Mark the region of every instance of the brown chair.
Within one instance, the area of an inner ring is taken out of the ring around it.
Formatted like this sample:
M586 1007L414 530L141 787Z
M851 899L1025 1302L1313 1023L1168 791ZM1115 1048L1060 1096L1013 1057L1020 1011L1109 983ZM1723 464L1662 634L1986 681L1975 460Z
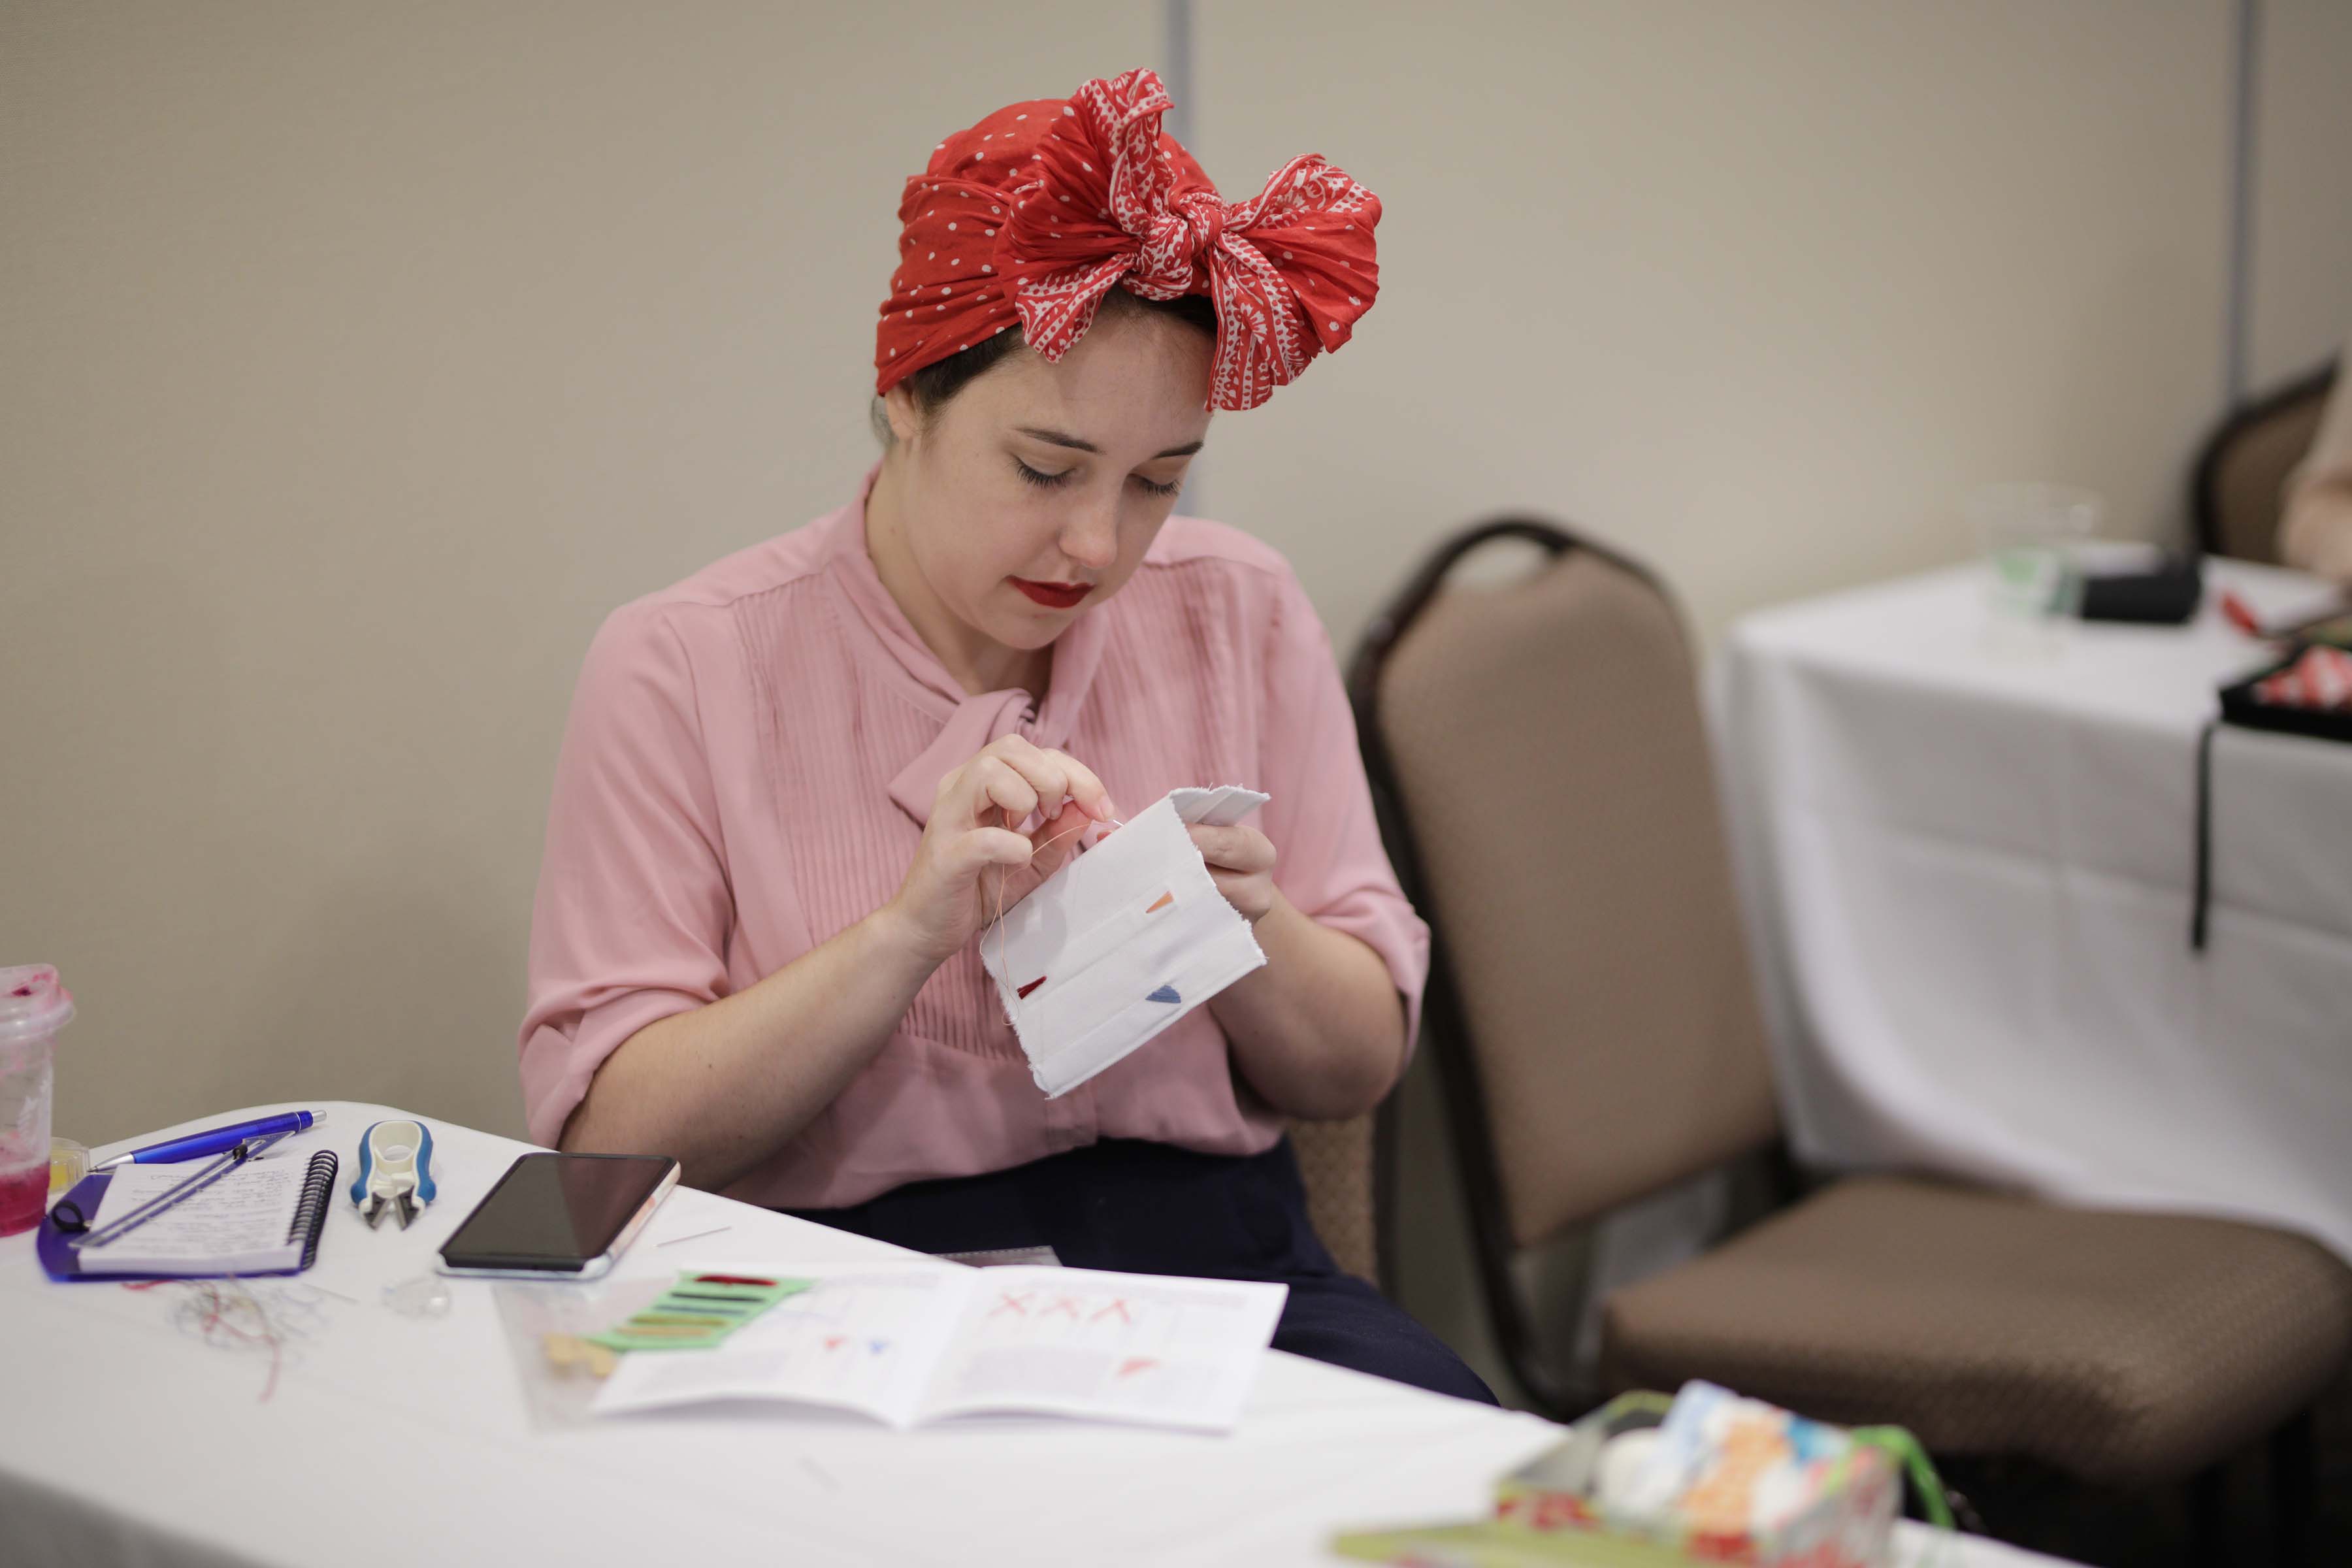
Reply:
M2190 483L2190 509L2200 546L2210 553L2273 563L2280 560L2277 541L2286 478L2313 447L2337 372L2336 363L2333 363L2231 413L2200 448Z
M1903 1175L1866 1176L1821 1187L1685 1265L1612 1293L1603 1308L1602 1386L1580 1387L1547 1361L1512 1266L1522 1252L1676 1182L1780 1145L1765 1041L1739 922L1691 655L1675 608L1656 581L1631 562L1538 522L1505 519L1445 544L1374 624L1349 672L1360 736L1392 858L1434 934L1424 1029L1452 1122L1489 1319L1510 1369L1539 1409L1568 1419L1608 1391L1706 1378L1826 1419L1908 1426L1937 1456L2027 1456L2096 1483L2153 1484L2185 1479L2277 1429L2291 1523L2308 1517L2312 1405L2352 1347L2352 1272L2311 1241L2276 1230L2205 1219L2085 1212ZM1447 587L1455 563L1501 537L1538 546L1542 563L1503 587Z
M1381 1284L1379 1216L1387 1206L1378 1200L1374 1113L1341 1121L1297 1121L1288 1132L1307 1191L1309 1218L1339 1268L1376 1285Z

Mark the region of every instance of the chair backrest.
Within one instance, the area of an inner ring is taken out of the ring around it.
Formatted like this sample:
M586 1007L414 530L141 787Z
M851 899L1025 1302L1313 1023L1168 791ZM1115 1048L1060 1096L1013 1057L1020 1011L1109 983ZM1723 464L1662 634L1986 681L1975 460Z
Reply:
M2284 485L2290 472L2310 450L2321 423L2338 367L2333 363L2231 413L2202 447L2191 479L2190 509L2200 544L2207 552L2266 563L2278 562L2277 532L2284 506Z
M1338 1266L1346 1272L1380 1285L1379 1208L1375 1158L1375 1115L1369 1114L1344 1121L1300 1121L1292 1123L1289 1135L1306 1189L1310 1221Z
M1646 572L1546 524L1508 519L1472 530L1441 549L1374 626L1351 671L1351 697L1392 857L1435 934L1425 1035L1445 1079L1482 1249L1525 1246L1770 1142L1777 1130L1769 1068L1735 894L1692 657L1675 608ZM1504 587L1446 586L1454 562L1500 536L1531 541L1546 552L1542 565Z

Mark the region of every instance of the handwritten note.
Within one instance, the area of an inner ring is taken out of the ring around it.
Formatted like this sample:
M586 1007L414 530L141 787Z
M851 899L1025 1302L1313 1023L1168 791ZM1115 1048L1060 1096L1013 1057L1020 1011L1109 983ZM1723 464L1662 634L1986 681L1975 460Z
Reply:
M131 1273L149 1268L169 1271L197 1265L219 1273L247 1273L292 1267L299 1261L302 1244L291 1235L308 1170L302 1159L287 1155L250 1159L110 1243L82 1248L83 1268L93 1272ZM184 1183L203 1168L200 1163L118 1166L110 1180L91 1228L99 1229Z

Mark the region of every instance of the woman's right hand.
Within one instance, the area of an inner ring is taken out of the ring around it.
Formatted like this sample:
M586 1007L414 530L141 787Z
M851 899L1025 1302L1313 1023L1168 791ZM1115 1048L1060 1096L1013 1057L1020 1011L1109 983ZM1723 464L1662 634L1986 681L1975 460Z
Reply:
M1114 810L1103 784L1091 771L1063 752L1043 749L1014 734L999 738L941 780L917 856L887 910L919 952L934 964L943 962L1079 851L1086 826L1114 820ZM1013 829L1035 812L1043 824L1027 837Z

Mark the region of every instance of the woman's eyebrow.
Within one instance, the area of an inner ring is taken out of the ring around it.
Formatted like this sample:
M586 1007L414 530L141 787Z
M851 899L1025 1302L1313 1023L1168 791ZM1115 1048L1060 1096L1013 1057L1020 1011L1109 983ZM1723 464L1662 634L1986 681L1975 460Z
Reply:
M1069 433L1037 427L1022 426L1015 429L1017 433L1051 445L1099 455L1100 448L1091 442ZM1155 459L1192 455L1204 448L1204 440L1195 440L1155 454Z

